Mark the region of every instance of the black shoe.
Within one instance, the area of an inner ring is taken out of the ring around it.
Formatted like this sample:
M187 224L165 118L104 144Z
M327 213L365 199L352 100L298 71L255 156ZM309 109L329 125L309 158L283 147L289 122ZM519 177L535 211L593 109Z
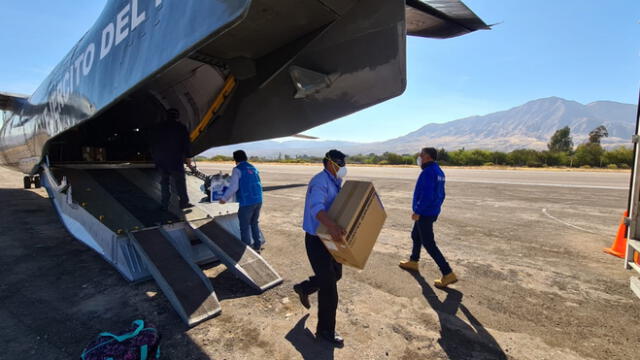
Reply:
M299 297L300 302L306 309L310 309L311 306L309 300L309 295L304 292L301 285L297 284L293 286L293 289Z
M315 334L317 339L326 341L330 343L334 346L340 348L344 347L344 339L336 332L333 333L325 331L322 331Z
M256 253L260 254L261 252L261 248L260 246L256 247L251 246L253 247L252 248Z
M182 204L180 205L180 209L185 209L194 207L194 205L190 203L185 203L187 204Z

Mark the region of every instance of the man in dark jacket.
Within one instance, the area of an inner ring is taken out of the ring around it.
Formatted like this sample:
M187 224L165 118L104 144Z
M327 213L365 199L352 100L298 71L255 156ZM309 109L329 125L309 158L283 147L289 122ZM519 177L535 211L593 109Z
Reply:
M150 137L151 153L157 168L161 175L161 208L167 211L171 193L170 188L171 180L173 179L177 197L179 197L179 205L181 209L188 208L193 206L189 201L186 189L186 182L184 164L191 167L190 148L190 142L188 130L183 124L178 121L179 117L179 112L175 109L168 109L165 120L159 123L150 133Z
M414 271L419 271L418 263L420 256L420 250L423 245L439 268L443 276L434 282L435 287L444 288L458 281L450 266L437 246L434 238L433 225L437 219L445 198L445 175L437 163L437 150L433 148L423 148L416 162L422 169L414 190L412 219L414 223L412 234L413 246L412 253L409 260L401 262L399 266L404 269Z

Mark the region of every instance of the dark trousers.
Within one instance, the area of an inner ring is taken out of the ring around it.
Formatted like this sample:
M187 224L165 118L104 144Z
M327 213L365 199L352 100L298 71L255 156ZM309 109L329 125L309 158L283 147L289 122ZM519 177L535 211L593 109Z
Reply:
M325 247L319 237L306 233L305 237L305 241L308 258L315 275L300 284L303 290L307 295L318 291L318 315L317 332L327 332L331 334L335 333L336 321L336 314L338 303L337 281L341 279L342 275L342 264L336 262L332 256Z
M421 248L423 246L436 263L444 276L452 272L451 268L436 244L434 238L433 225L437 219L437 217L423 216L421 214L419 220L415 222L411 235L413 242L413 247L410 259L414 261L419 261Z
M174 188L178 197L180 201L180 205L186 205L189 201L186 188L186 180L184 171L170 171L159 169L161 176L161 207L168 208L171 192L171 183L173 179Z
M261 232L259 225L259 217L262 204L258 202L258 204L244 206L240 206L238 212L238 216L240 229L241 239L245 244L259 250L262 245Z

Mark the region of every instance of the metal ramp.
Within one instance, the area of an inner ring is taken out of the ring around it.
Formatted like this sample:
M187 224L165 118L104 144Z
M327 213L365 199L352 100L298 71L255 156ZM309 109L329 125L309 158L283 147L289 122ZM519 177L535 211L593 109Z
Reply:
M188 223L200 239L218 258L222 262L241 279L253 287L260 291L264 291L279 284L283 281L279 274L256 252L227 230L214 219L208 218L188 221Z
M221 312L221 308L213 288L209 280L197 265L183 256L173 245L161 228L155 228L128 233L131 241L145 263L156 282L179 315L188 326L192 326Z
M113 164L67 164L50 170L46 165L42 179L64 224L74 236L100 254L130 281L140 281L153 277L175 310L185 323L192 326L219 313L221 309L211 282L197 265L219 260L241 280L260 291L264 291L281 283L282 279L261 256L240 241L237 214L238 204L197 203L193 208L179 209L176 197L172 199L168 211L159 208L160 193L159 173L153 168ZM186 181L190 197L195 200L199 194L200 181L190 177Z

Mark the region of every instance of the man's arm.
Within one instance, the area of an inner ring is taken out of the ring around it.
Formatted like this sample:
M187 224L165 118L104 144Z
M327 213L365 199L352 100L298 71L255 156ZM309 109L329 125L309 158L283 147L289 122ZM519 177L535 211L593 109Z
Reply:
M346 235L346 231L338 225L328 216L327 209L325 209L324 201L328 195L328 189L326 184L313 184L310 190L309 201L310 202L309 207L311 211L311 215L317 219L322 224L326 226L333 240L339 242L344 241L342 236Z
M416 184L414 190L412 205L412 221L418 221L420 217L418 213L419 202L420 202L423 192L423 188L422 190L423 184L422 184L424 177L425 171L422 171L417 179Z
M339 242L344 242L344 236L346 235L346 231L331 219L326 211L322 210L315 216L321 223L327 227L329 233L334 241Z
M185 159L184 162L186 166L193 170L193 168L192 159L190 155L191 145L190 136L186 126L182 125L182 127L184 131L182 131L182 139L184 146L184 155L183 155Z
M239 187L239 182L241 174L240 170L236 168L234 168L232 172L232 175L230 181L230 185L228 189L227 189L220 200L220 204L224 204L229 201L232 196L238 191Z

